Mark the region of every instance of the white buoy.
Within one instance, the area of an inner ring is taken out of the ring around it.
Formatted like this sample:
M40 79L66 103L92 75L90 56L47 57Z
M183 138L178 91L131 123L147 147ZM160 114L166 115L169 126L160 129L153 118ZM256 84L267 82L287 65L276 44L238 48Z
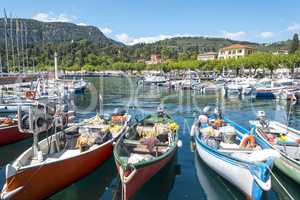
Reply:
M181 148L182 146L183 145L181 140L178 140L177 145L178 148Z

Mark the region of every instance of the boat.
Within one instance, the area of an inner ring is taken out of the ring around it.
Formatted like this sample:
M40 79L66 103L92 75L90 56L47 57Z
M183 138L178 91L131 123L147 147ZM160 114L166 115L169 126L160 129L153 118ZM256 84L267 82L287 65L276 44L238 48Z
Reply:
M210 83L205 83L203 84L202 85L202 92L205 94L216 94L218 92L219 88L216 84Z
M161 74L147 74L142 81L142 83L147 84L157 84L155 85L163 84L167 82L167 80L165 76Z
M279 169L286 175L299 184L300 184L300 131L293 128L287 126L279 122L267 119L265 112L259 111L257 115L257 119L249 122L255 129L256 134L268 145L268 147L278 151L281 155L281 157L274 160L275 166Z
M219 111L212 115L207 114L208 108L204 115L200 115L199 117L193 125L191 131L191 135L194 141L197 152L201 159L211 168L245 194L248 199L260 199L264 191L269 191L271 188L270 168L272 168L273 158L279 156L276 151L269 149L265 149L266 145L257 137L253 135L246 129L240 126L236 123L221 115Z
M71 184L94 170L112 155L113 147L113 142L126 130L128 121L131 119L125 112L114 114L110 118L106 118L97 114L96 116L74 125L62 131L55 132L55 128L53 134L38 143L38 137L41 128L48 125L44 122L50 120L44 118L46 111L42 112L36 107L30 107L30 112L29 120L23 124L19 122L19 128L24 132L28 132L33 134L33 143L32 147L23 152L12 164L5 165L5 183L2 189L1 195L1 199L20 199L24 200L28 199L44 199L56 192ZM61 119L57 116L50 121L54 123L53 127L59 127Z
M177 143L180 143L178 139L178 126L174 120L167 114L161 110L155 114L151 114L145 117L142 121L138 122L128 129L126 133L119 139L114 148L114 156L116 164L122 184L122 199L127 200L131 198L144 184L167 164L175 156L177 149Z
M255 92L256 98L265 99L274 99L283 91L295 90L292 79L288 79L280 80L275 81L270 79L265 78L265 79L260 80L255 86Z

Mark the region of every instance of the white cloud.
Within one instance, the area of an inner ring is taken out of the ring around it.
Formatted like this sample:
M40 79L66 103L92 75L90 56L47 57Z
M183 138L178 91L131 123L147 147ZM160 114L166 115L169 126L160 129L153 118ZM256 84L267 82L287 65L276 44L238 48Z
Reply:
M89 26L85 23L81 22L81 23L76 24L79 26Z
M131 44L133 39L129 37L126 33L121 33L123 34L119 34L115 36L117 40L125 44Z
M288 27L287 29L288 31L293 33L298 32L300 32L300 24L296 23L294 23L294 24Z
M264 38L269 38L274 36L275 34L272 32L261 32L259 35Z
M49 13L38 13L32 17L34 19L39 21L48 22L68 22L72 21L73 17L71 17L67 15L62 13L63 14L56 15L52 12L47 12Z
M99 28L104 34L108 34L112 33L112 29L111 29L107 27L102 27L104 28L99 27Z
M128 34L124 33L123 33L115 36L117 40L118 40L123 43L128 45L132 45L140 43L153 43L161 40L168 39L176 37L192 37L196 35L193 35L183 34L167 35L163 35L163 34L155 36L151 36L135 38L128 36Z
M243 31L236 32L232 32L222 31L224 37L228 39L237 40L238 40L242 38L247 35L247 33Z

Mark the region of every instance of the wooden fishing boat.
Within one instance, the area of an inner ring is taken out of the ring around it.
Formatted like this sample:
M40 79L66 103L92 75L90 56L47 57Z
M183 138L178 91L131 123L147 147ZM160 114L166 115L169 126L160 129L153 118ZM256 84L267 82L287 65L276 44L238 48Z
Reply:
M178 140L178 126L172 118L161 110L158 114L149 115L142 120L131 127L119 140L114 148L114 156L115 160L122 184L122 199L127 200L133 196L143 185L146 182L168 163L173 158L176 153Z
M288 176L299 184L300 184L300 131L287 126L283 124L276 121L270 121L266 119L264 112L259 112L258 119L254 121L250 121L250 123L255 129L255 131L260 138L271 148L278 151L281 155L281 157L274 160L275 166Z
M121 115L113 115L109 120L97 115L94 117L54 134L32 146L19 156L13 163L6 166L6 172L5 183L2 189L1 199L20 199L24 200L28 199L42 199L46 198L84 176L90 173L112 155L113 147L113 143L127 127L127 123L130 117L125 114ZM39 119L32 118L37 124ZM34 142L37 136L34 133Z
M204 162L221 176L226 179L243 192L247 198L254 199L260 199L262 195L263 191L269 191L271 187L270 169L272 166L273 158L279 156L276 151L269 149L263 149L267 147L257 136L250 135L249 131L240 126L234 122L224 117L221 119L218 117L213 116L209 118L205 115L200 115L198 120L193 126L191 130L191 135L194 139L196 148L198 154Z

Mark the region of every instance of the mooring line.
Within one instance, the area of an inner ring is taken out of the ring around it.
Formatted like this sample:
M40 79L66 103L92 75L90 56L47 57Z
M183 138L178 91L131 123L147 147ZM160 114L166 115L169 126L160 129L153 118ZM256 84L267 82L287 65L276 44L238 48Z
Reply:
M268 170L269 170L271 174L277 182L286 193L289 197L290 199L295 200L295 199L288 191L280 181L275 175L269 167L268 166Z

